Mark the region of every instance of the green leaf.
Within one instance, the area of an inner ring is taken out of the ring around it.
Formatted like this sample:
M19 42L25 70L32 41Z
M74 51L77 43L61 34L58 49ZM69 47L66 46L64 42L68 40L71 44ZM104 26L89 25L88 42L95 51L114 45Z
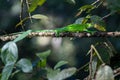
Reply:
M81 9L78 10L85 11L89 9L92 9L96 6L92 5L85 5L79 8Z
M9 77L12 72L14 65L15 61L16 62L18 58L18 50L16 44L13 42L9 42L7 43L2 47L1 52L1 58L3 62L5 65L4 70L3 68L1 80L8 80Z
M115 53L116 55L117 52L112 44L108 39L105 43L104 41L105 46L108 48L110 57L113 57Z
M47 68L47 76L48 80L55 80L53 78L61 71L59 69L55 70L51 69L52 68ZM57 78L57 80L58 80L58 79Z
M74 24L82 24L84 19L85 18L78 18L75 22Z
M49 50L44 52L38 53L36 53L36 57L37 56L42 60L46 59L50 54L52 52Z
M56 80L57 80L57 78L60 80L66 79L67 78L71 76L76 73L77 69L75 68L70 68L62 70L58 75L57 73Z
M39 0L38 5L41 6L47 1L45 0Z
M114 80L114 77L113 70L111 69L112 68L106 65L101 65L96 74L96 79L94 80Z
M65 0L69 3L72 4L76 4L76 1L74 0Z
M28 34L32 32L32 30L27 30L29 31L24 32L17 37L14 41L15 42L17 42L23 39L27 36L30 35Z
M17 63L16 66L22 70L23 72L27 73L32 71L33 70L32 63L31 64L30 60L23 58L24 59L20 59Z
M1 80L8 80L8 79L12 72L14 65L14 63L10 63L12 64L6 64L2 71L2 75Z
M54 67L54 69L56 69L68 63L67 61L59 61Z
M1 58L4 63L4 64L8 64L15 63L18 58L18 50L17 45L13 42L9 42L7 43L2 47L1 54Z
M39 19L44 20L48 19L48 17L44 15L40 14L35 14L30 17L34 19Z
M91 16L89 15L85 16L87 17L81 17L77 19L76 20L74 24L87 24L87 23Z
M97 56L100 61L100 62L104 63L104 62L101 57L99 53L93 44L92 46L91 44L91 47L94 51L94 56Z
M38 6L42 6L45 2L47 0L32 0L30 7L28 11L31 12L33 12Z
M37 8L38 4L38 1L40 0L32 0L30 7L28 11L31 12L32 12Z
M38 68L42 68L46 67L47 60L45 59L43 59L39 61L37 65Z
M64 69L60 72L57 71L55 75L55 72L52 76L48 76L48 80L63 80L73 75L73 73L74 75L77 69L75 68L67 68L69 69Z
M98 44L97 43L96 48L99 54L104 62L105 63L109 64L110 62L111 54L113 54L107 45L106 44L108 43L103 42Z
M97 56L94 56L92 62L92 77L93 79L96 73L98 60L97 61Z
M80 6L79 11L76 16L78 16L84 11L86 11L86 13L90 13L92 9L93 10L95 7L94 5L85 5L81 7Z
M47 51L39 53L36 53L36 56L39 57L40 60L37 65L39 67L45 67L47 62L47 58L50 54L51 52L52 51L48 50Z
M101 17L94 15L92 17L91 15L91 19L90 17L92 24L93 22L94 28L95 28L100 31L106 31L106 25L104 21L103 21Z

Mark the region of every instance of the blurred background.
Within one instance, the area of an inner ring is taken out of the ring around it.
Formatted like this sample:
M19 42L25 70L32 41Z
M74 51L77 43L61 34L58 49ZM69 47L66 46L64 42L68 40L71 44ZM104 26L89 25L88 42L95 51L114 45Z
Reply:
M33 23L30 22L30 20L27 20L24 24L24 29L21 27L15 27L18 22L19 24L20 20L20 13L21 7L20 0L0 0L0 35L8 34L11 33L18 32L30 29L34 30L47 29L52 29L57 28L68 25L69 24L74 23L76 19L82 17L86 16L86 14L82 14L78 17L74 17L77 13L79 8L84 5L93 3L96 0L76 0L76 2L75 4L68 2L64 0L47 0L43 6L37 8L31 15L34 14L42 14L47 16L48 18L49 19L37 20L33 20ZM79 68L84 65L89 61L89 56L86 55L86 54L90 48L91 43L92 44L95 44L101 38L60 38L42 37L36 37L29 39L27 38L17 43L19 51L19 58L28 58L32 61L34 61L36 60L35 53L44 52L42 51L50 50L52 51L49 57L47 62L49 67L54 67L54 66L57 62L61 60L65 60L69 62L68 66L70 67L74 66L78 68ZM107 25L107 31L119 31L120 29L120 18L119 13L114 15L113 15L105 19L105 21ZM92 13L93 15L97 15L102 17L106 15L111 11L104 6L100 6L97 10L96 8ZM39 79L35 79L36 76L31 77L33 78L26 77L26 76L31 74L25 74L21 72L14 77L14 80L37 80ZM119 56L120 57L119 50L120 52L120 38L109 38L109 40L110 40L117 51L117 57ZM79 73L79 75L76 75L77 78L83 80L81 79L85 78L88 73L87 71L81 70ZM27 8L25 4L24 3L23 13L22 17L24 18L27 16L29 16L27 11L26 10ZM2 42L1 40L0 45L1 48L6 42ZM115 58L112 59L115 61L120 61L120 58ZM68 79L71 80L75 80L73 79Z

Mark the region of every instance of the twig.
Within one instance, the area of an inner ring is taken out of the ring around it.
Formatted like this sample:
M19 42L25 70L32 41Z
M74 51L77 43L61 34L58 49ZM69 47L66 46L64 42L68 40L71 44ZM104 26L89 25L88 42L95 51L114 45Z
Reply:
M112 15L114 13L111 12L103 17L102 16L102 20Z
M118 68L114 70L114 77L118 76L119 74L120 76L120 68Z
M96 49L94 45L91 45L92 48L95 52L97 56L102 63L104 63L104 62Z
M26 0L27 9L29 10L29 4L28 0ZM30 18L31 24L32 22L32 20L30 12L28 12L28 14Z
M23 0L21 0L21 5L20 16L20 21L22 21L22 17L23 7ZM24 31L24 29L23 22L21 22L21 26Z
M90 5L94 5L100 1L101 0L97 0Z
M78 72L83 69L90 64L89 63L88 61L86 64L81 67L77 69L77 73Z
M77 33L73 32L63 32L59 33L59 36L58 33L52 32L53 31L49 32L32 32L27 36L30 38L38 36L41 37L74 37L83 38L87 37L85 38L98 37L120 37L120 32L96 32L92 34L87 32L75 32ZM1 35L0 38L1 41L6 41L16 39L14 38L18 37L18 35L23 33L24 32L19 33L21 32L12 34L8 35L10 34L6 35Z
M89 68L89 80L92 80L92 64L93 54L93 50L92 45L90 51L90 55Z

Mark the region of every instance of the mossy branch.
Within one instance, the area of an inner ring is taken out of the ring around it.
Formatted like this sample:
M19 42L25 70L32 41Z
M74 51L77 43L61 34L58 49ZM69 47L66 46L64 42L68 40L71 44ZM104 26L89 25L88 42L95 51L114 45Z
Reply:
M77 33L73 32L63 32L59 33L59 36L57 33L53 32L32 32L26 37L28 38L37 37L35 36L44 37L74 37L83 38L87 37L85 38L89 37L87 38L96 37L120 37L120 32L97 32L90 34L92 33L86 32L75 32ZM21 34L22 33L15 33L15 34L1 35L0 37L0 41L6 41L13 40Z

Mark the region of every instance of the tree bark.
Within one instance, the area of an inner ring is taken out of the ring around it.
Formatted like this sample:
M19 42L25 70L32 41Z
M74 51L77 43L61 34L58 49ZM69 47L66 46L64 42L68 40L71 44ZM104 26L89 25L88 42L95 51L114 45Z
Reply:
M120 32L97 32L90 34L92 33L84 32L75 32L77 33L73 32L62 32L58 34L54 32L32 32L26 37L28 38L37 37L35 36L44 37L74 37L83 38L88 37L86 38L97 37L107 37L105 38L110 37L120 37ZM17 33L19 34L15 34L1 35L0 37L0 41L8 41L13 40L21 34L23 33Z

